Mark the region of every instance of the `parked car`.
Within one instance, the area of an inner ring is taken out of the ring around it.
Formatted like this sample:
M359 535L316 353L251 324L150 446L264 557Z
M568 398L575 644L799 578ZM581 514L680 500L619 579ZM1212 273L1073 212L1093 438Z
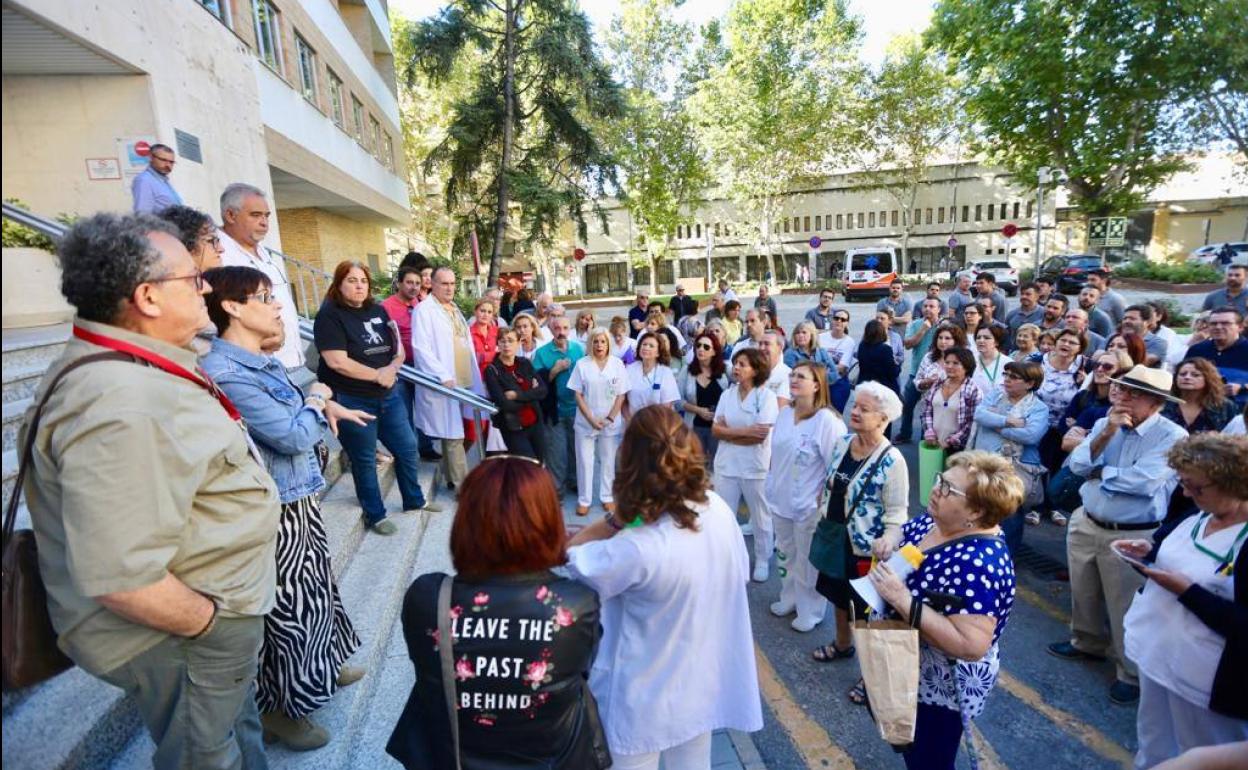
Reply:
M989 272L995 277L997 286L1009 296L1016 296L1019 285L1018 270L1012 266L1007 260L983 260L972 262L965 268L957 273L955 280L963 275L969 275L973 280L980 272Z
M1112 266L1105 263L1099 255L1085 254L1070 254L1051 257L1042 263L1036 278L1049 279L1060 293L1076 293L1082 289L1086 282L1088 273L1094 270L1112 271Z
M1195 249L1189 254L1188 261L1219 267L1221 252L1224 246L1229 246L1233 252L1232 263L1239 264L1248 264L1248 242L1231 242L1229 243L1215 243L1202 246Z

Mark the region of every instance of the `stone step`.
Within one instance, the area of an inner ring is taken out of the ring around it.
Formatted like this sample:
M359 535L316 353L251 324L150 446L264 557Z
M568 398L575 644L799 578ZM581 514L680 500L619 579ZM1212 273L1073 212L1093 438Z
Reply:
M381 765L362 764L354 754L361 732L369 728L364 719L379 690L388 691L395 685L387 680L387 661L394 651L394 637L402 638L398 620L404 595L421 552L426 530L432 523L450 519L451 514L402 513L398 490L391 486L385 502L399 531L393 536L363 535L344 572L338 568L338 555L346 546L335 539L352 535L354 527L345 529L340 526L344 518L360 519L349 477L345 476L327 496L322 507L343 601L363 644L348 663L365 668L368 673L361 681L343 690L313 717L333 735L330 745L311 753L292 752L278 745L269 745L266 752L271 768L318 768L376 767ZM153 745L145 730L140 730L109 766L113 770L132 770L149 766ZM432 467L424 466L421 477L422 485L432 477ZM331 533L331 521L340 522ZM392 726L397 711L388 718Z
M43 375L49 367L51 361L20 365L13 365L5 364L3 370L3 402L7 403L32 397Z
M5 452L15 449L19 430L24 418L25 412L32 404L32 398L29 397L10 401L4 401L0 408L3 424L3 441L2 445Z
M70 324L57 324L57 325L19 329L6 329L0 337L0 350L2 354L4 371L42 366L46 369L48 365L59 356L70 333Z

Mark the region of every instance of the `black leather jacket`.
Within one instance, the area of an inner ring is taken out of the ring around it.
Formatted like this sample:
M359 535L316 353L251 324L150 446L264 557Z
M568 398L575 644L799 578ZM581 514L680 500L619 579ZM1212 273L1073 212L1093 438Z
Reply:
M459 730L462 770L515 770L533 768L557 770L602 770L612 764L597 708L586 681L600 635L598 594L583 584L546 572L466 582L458 577L453 585L451 606L454 625ZM401 616L405 638L417 680L386 748L408 770L453 770L455 765L439 655L436 610L442 572L417 577L407 592Z
M546 398L548 389L545 378L537 376L530 361L517 355L515 362L516 369L514 375L507 371L497 357L486 368L484 374L485 384L490 397L499 410L499 415L495 418L501 430L518 431L522 430L519 413L525 404L533 406L537 413L538 424L541 423L543 409L542 402ZM528 390L522 389L517 383L517 378L528 380L532 383ZM508 391L514 391L518 394L516 400L507 400L503 394Z

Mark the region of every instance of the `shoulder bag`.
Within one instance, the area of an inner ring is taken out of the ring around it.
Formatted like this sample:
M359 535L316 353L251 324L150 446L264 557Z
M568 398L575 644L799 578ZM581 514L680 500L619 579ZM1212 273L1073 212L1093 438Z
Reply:
M809 557L811 564L821 573L831 578L846 580L849 576L849 567L847 563L848 542L849 538L847 523L834 520L825 513L816 526L812 536ZM890 443L882 449L865 473L864 479L875 473L885 455L892 448ZM852 500L848 510L852 513L860 501L866 485L862 484ZM846 453L851 450L847 446Z
M48 679L72 667L74 663L57 647L57 635L48 612L46 591L39 569L37 540L32 529L14 530L25 478L32 461L33 448L42 412L51 395L64 376L80 366L97 361L113 360L132 361L132 356L117 352L102 352L81 357L69 363L57 373L45 391L28 425L13 490L7 505L3 525L3 575L0 626L2 633L2 684L5 691L28 687Z

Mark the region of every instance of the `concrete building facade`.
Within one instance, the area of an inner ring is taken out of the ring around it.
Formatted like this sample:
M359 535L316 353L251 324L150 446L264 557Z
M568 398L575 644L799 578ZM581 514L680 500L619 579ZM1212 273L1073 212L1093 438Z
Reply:
M73 0L3 0L3 197L18 199L45 216L131 209L130 180L147 162L133 153L136 141L161 142L175 148L178 158L170 179L187 204L218 216L218 197L228 182L246 181L268 192L276 215L266 245L328 271L342 259L361 259L381 268L385 262L384 228L406 224L408 205L388 11L384 0L117 0L89 5Z

